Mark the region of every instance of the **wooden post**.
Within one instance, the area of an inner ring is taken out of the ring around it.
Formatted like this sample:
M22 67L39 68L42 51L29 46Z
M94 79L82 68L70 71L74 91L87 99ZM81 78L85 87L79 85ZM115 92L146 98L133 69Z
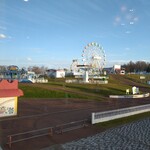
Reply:
M10 136L8 136L8 140L9 148L11 148L12 144L12 137Z
M48 135L53 136L53 130L54 129L50 128L50 134Z
M61 126L61 134L63 134L63 130Z
M85 119L84 121L84 127L85 129L88 125L87 126Z
M84 119L84 124L83 125L85 129L86 125L86 124Z

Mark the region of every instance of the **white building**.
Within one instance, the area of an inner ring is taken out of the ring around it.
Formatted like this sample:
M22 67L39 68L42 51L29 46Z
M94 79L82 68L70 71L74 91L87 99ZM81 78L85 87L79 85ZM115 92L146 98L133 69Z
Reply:
M114 65L111 71L109 72L115 74L119 74L124 75L125 73L125 69L120 67L122 66L120 65Z
M65 78L65 71L62 69L57 69L59 70L54 69L50 69L46 71L48 76L54 78Z

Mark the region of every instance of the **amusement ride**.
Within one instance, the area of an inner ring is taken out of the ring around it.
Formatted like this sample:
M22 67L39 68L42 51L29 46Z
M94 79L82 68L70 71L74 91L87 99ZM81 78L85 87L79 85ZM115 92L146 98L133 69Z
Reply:
M74 75L77 76L82 76L85 82L88 82L88 79L91 78L99 78L102 73L103 73L103 69L106 63L106 57L105 52L102 46L99 44L95 42L90 42L92 43L87 44L84 48L82 52L82 65L80 64L78 59L73 60L73 61L71 65L71 69Z

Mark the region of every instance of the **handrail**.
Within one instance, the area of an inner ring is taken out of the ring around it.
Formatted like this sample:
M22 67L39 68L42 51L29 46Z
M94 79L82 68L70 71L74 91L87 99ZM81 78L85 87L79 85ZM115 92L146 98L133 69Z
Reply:
M16 133L18 134L14 134L10 135L13 137L14 136L25 135L23 134L34 133L35 132L47 130L52 128L54 127L46 127L48 128L44 128L35 130L28 131L26 132Z
M85 124L88 123L88 119L84 119L84 120L75 121L63 124L62 124L55 126L55 133L59 134L59 133L63 134L62 133L77 129L88 126Z
M48 128L44 128L35 130L27 131L28 132L23 132L15 134L9 135L7 136L8 140L8 143L7 143L9 146L10 149L12 147L12 143L14 143L24 141L26 140L35 138L40 137L45 135L49 135L52 136L53 134L53 127L46 127ZM23 138L15 140L13 140L13 138L21 135L26 135L30 133L35 133L38 135L31 135L28 137ZM46 131L44 132L46 133L38 133L41 131ZM50 132L46 132L48 130Z
M84 119L84 120L75 121L62 124L58 125L54 127L41 128L41 129L32 130L24 132L22 132L10 135L7 136L8 140L7 144L9 145L9 148L11 148L13 143L15 143L19 142L24 141L35 138L47 135L53 136L54 133L61 133L73 130L84 127L86 127L86 122L88 122L88 119ZM18 136L24 136L26 135L27 137L27 134L31 134L34 133L34 135L28 135L28 137L21 138L17 139L14 139ZM40 133L41 132L43 133ZM36 134L38 135L35 135Z
M64 126L77 123L84 122L88 121L88 119L82 119L84 120L75 121L67 123L61 124L54 127L57 127Z

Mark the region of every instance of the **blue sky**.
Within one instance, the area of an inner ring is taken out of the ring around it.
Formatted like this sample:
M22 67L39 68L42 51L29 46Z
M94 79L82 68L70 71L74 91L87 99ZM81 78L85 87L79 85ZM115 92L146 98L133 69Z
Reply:
M17 65L20 67L26 67L35 65L40 66L45 66L49 68L69 68L73 59L80 59L84 48L89 42L96 42L103 46L106 54L106 67L109 67L115 64L123 64L132 61L145 61L150 62L150 9L150 0L0 0L0 65Z

